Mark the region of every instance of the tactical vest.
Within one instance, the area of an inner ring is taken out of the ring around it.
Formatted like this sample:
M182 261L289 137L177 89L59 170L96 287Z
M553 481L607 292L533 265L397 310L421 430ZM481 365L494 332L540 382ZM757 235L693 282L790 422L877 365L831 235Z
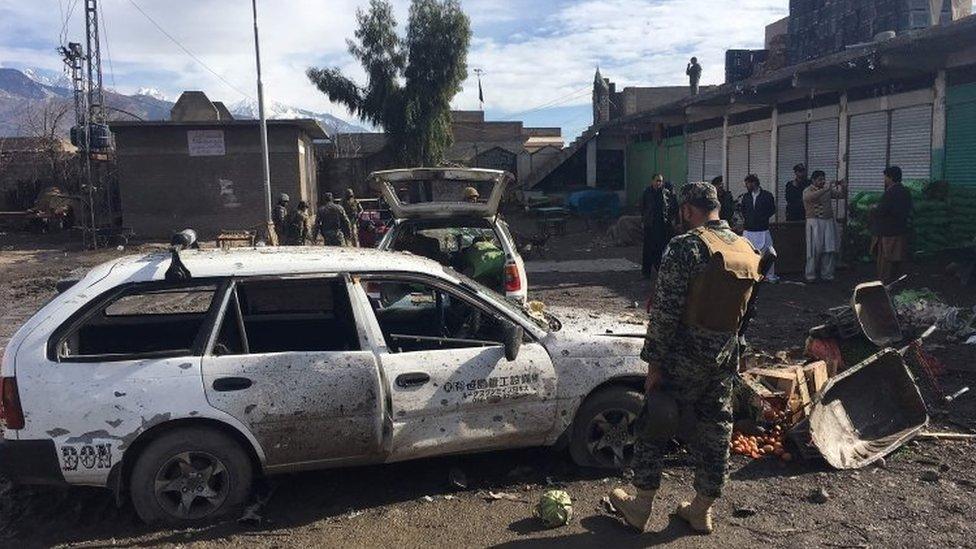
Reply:
M691 281L683 319L685 325L711 331L733 333L737 332L755 285L760 279L759 267L760 257L750 243L741 237L730 243L726 242L711 230L701 227L690 232L703 241L709 251L710 258L705 270Z

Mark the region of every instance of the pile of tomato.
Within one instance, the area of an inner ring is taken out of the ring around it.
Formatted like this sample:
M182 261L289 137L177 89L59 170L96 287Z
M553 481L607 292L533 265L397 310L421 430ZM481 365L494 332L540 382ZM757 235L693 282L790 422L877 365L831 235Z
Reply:
M782 423L777 423L763 433L755 435L749 435L738 431L734 432L730 442L731 453L747 456L753 459L760 459L766 457L775 457L787 462L792 460L794 456L784 448L787 428Z

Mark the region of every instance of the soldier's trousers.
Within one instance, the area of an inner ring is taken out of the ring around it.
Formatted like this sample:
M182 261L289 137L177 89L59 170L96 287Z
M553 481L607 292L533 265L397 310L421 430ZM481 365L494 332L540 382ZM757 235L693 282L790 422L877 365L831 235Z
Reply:
M729 447L733 424L732 405L733 371L714 367L706 367L685 363L665 368L665 383L661 388L675 398L684 415L691 414L690 418L684 419L681 424L694 432L679 432L679 438L687 441L695 466L694 487L697 493L705 497L720 498L728 473ZM657 490L660 486L663 464L670 441L655 440L639 432L632 467L634 471L633 486L645 490Z
M346 241L344 235L341 231L323 231L322 234L325 247L326 246L333 246L346 247Z

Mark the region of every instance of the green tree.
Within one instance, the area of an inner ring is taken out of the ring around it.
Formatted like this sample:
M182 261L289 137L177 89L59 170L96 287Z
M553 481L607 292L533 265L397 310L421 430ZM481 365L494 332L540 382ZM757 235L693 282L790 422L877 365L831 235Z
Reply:
M390 2L386 0L371 0L368 10L357 10L358 29L355 33L355 40L347 40L349 52L360 62L367 76L367 84L361 87L336 68L310 68L306 73L310 80L333 101L344 105L362 119L383 128L389 137L388 145L398 162L413 166L434 166L440 164L452 142L450 112L450 101L461 89L461 84L467 77L467 54L471 35L469 18L463 12L457 0L412 0L406 35L403 39L397 34L397 25Z

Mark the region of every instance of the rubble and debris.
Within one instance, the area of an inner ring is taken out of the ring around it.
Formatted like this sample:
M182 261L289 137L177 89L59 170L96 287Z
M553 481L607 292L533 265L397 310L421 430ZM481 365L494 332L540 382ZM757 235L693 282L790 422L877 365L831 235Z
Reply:
M811 492L809 496L809 500L814 503L819 504L825 504L830 498L830 496L826 489L822 487L819 487Z
M489 491L485 499L488 501L493 501L504 500L520 502L525 502L525 500L520 498L517 496L509 493L503 492L497 492Z
M745 518L755 516L758 512L757 508L746 506L736 506L733 512L733 516L739 518Z
M464 471L457 467L452 467L449 472L448 476L450 484L454 487L463 490L468 488L468 480Z
M923 432L919 434L919 438L924 438L940 440L976 440L976 434L970 433L933 432Z
M606 239L609 246L620 247L624 247L638 244L643 241L642 222L642 217L636 216L621 216L614 225L609 228L606 233Z
M940 480L941 476L938 471L929 469L922 472L919 478L923 481L928 482L937 482Z
M925 405L918 387L900 354L892 349L887 349L831 379L827 384L811 411L809 419L810 439L830 465L839 469L851 469L863 467L885 456L913 438L928 425L929 420Z

